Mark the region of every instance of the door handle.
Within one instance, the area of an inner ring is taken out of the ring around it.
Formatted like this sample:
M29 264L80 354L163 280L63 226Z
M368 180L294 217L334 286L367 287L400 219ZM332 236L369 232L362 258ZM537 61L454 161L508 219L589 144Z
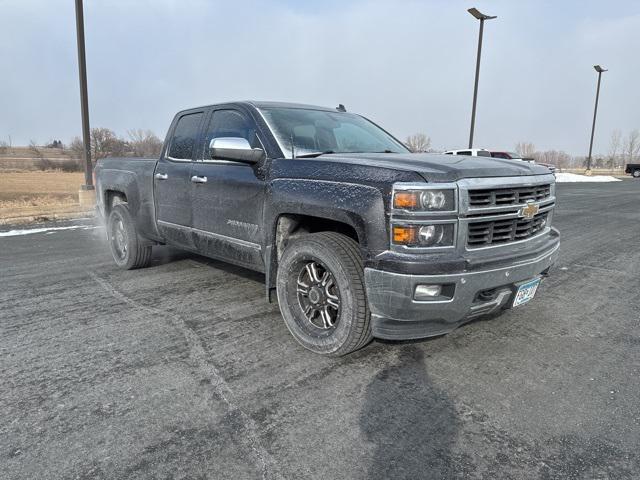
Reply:
M167 180L168 178L168 174L158 173L156 173L154 177L158 180Z
M191 177L191 182L196 183L207 183L207 177L205 176L197 176L195 175Z

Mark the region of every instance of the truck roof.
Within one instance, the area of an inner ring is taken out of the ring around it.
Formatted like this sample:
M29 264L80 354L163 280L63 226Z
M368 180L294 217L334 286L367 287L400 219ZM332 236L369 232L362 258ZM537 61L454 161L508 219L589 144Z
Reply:
M290 108L307 109L327 111L336 112L336 108L305 104L288 102L266 101L243 100L241 101L233 101L223 102L184 109L179 112L180 113L198 108L206 108L223 105L245 105L252 106L256 108Z

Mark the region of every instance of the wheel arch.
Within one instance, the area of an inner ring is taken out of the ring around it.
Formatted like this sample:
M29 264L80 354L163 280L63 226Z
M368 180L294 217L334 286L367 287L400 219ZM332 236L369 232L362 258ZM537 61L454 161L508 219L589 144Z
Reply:
M308 180L285 179L274 182L271 189L271 199L265 210L266 239L265 258L265 275L267 296L271 302L279 260L288 241L303 234L331 231L343 234L355 240L358 244L363 261L376 252L387 248L388 236L382 191L372 186Z

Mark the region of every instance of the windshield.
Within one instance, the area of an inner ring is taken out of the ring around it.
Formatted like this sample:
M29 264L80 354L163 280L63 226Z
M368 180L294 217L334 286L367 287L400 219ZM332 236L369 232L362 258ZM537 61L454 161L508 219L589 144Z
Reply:
M295 157L306 155L322 153L408 153L408 149L380 128L364 118L353 113L293 108L273 108L269 107L260 109L280 145L284 150L285 157L292 158L292 142Z

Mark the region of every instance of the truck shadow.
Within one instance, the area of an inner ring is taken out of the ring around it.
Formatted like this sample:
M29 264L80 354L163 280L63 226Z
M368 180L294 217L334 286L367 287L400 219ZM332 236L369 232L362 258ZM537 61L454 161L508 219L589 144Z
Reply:
M451 400L448 395L433 384L424 366L424 352L416 345L398 344L399 354L396 362L379 372L367 388L364 405L360 415L360 428L366 439L375 444L374 458L365 478L372 479L427 478L432 479L449 478L455 474L451 450L456 438L460 423Z

